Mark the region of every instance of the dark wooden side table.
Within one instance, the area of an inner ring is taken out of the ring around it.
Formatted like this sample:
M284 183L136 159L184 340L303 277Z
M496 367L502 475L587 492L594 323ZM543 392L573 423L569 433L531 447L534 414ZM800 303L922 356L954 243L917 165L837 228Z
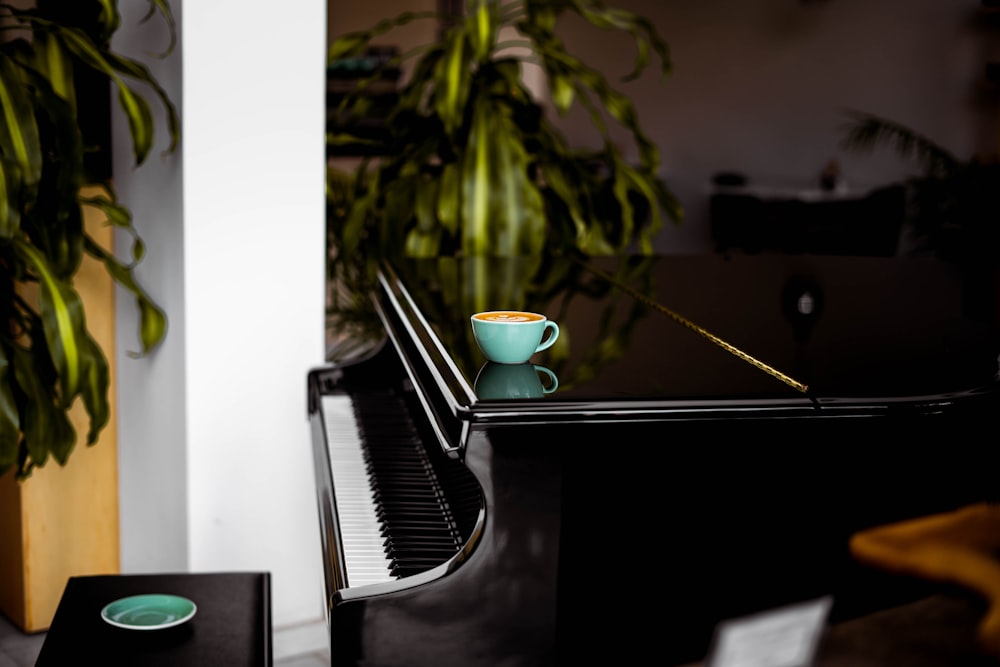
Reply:
M224 573L184 573L80 576L69 579L41 649L36 667L91 663L106 667L111 665L182 666L270 667L273 663L270 574L266 572L228 572ZM177 626L153 630L126 629L109 624L100 616L103 606L123 597L152 593L182 596L194 602L198 608L191 619Z

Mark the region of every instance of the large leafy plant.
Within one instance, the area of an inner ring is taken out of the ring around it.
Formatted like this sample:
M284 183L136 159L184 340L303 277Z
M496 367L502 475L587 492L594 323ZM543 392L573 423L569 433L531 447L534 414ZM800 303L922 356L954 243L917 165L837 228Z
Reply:
M145 247L133 228L130 211L116 200L113 186L88 173L85 157L95 148L81 128L81 105L85 100L100 99L114 93L128 120L135 164L143 164L153 147L154 122L147 96L156 96L166 109L171 152L178 142L178 118L173 103L144 65L112 50L109 42L121 23L117 0L80 0L65 2L39 0L36 7L26 9L0 2L0 283L0 474L12 468L20 479L52 458L65 465L78 437L67 413L80 400L90 420L85 442L93 444L110 419L108 361L88 330L83 304L73 282L85 254L101 262L113 279L136 297L140 311L141 355L149 352L164 338L167 317L135 279L133 269L143 256ZM110 223L132 234L130 257L123 261L88 235L83 226L83 207L99 208ZM174 20L167 0L148 0L148 18L158 16L168 24L171 38L161 57L173 49ZM95 196L84 195L85 185L103 185ZM97 82L81 89L80 81Z
M368 144L366 153L378 156L363 159L355 171L348 197L331 221L335 262L350 263L372 256L518 256L552 251L605 254L627 249L650 253L653 238L667 220L681 221L681 206L659 176L660 152L642 128L631 100L610 85L603 74L567 50L556 30L559 18L572 13L600 29L626 32L633 38L637 53L629 79L638 77L656 59L665 78L672 66L667 45L648 19L592 0L467 0L460 16L443 16L436 13L406 13L380 22L371 29L342 35L331 44L330 64L361 59L377 40L398 27L420 20L437 20L443 26L438 40L381 63L343 99L333 113L341 122L328 133L329 146ZM378 84L383 68L402 69L404 82L386 117L387 133L380 139L351 131L352 119L363 119L382 104L385 92ZM565 115L576 103L586 110L601 140L599 149L572 147L547 111ZM547 93L537 100L523 80L522 64L537 63L545 77ZM634 145L635 159L627 159L611 124L617 124Z

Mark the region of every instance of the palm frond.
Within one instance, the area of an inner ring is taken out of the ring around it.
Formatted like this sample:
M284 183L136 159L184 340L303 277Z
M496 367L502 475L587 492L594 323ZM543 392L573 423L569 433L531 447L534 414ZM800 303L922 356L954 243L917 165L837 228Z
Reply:
M955 156L932 140L910 128L897 122L871 114L857 111L847 111L850 122L845 125L845 135L841 143L846 149L870 151L883 147L889 148L903 159L913 161L921 167L925 176L933 178L940 178L952 173L962 162Z

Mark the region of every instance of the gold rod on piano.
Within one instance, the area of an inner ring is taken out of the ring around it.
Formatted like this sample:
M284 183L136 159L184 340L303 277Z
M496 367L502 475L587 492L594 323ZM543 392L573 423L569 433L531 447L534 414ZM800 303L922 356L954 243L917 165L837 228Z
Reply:
M802 393L808 393L808 386L799 382L751 356L729 343L680 315L658 303L634 289L618 281L614 277L589 264L585 267L594 273L627 292L635 298L663 313L680 324L704 337L741 359L769 374Z

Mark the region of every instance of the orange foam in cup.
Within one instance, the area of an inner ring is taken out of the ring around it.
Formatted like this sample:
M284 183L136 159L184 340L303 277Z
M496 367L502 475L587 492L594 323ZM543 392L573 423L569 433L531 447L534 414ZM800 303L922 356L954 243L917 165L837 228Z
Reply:
M480 320L487 321L516 323L521 322L537 322L545 319L544 316L535 313L520 311L491 311L474 314L473 318Z

